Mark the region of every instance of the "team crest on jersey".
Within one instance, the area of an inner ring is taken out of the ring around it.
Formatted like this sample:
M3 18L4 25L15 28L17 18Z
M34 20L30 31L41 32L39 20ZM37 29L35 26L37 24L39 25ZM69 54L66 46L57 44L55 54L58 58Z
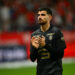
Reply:
M51 34L49 37L49 40L52 40L53 38L53 36Z
M51 35L49 36L56 34L54 33L49 33L46 35Z
M48 33L47 36L48 34L49 40L51 40L53 39L53 35L56 33Z

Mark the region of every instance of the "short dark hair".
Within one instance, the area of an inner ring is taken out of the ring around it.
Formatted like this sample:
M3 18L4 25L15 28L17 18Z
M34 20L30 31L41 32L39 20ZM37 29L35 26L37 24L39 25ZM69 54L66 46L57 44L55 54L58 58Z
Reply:
M50 14L52 17L52 10L47 7L41 7L43 8L38 8L37 12L40 11L47 11L47 14Z

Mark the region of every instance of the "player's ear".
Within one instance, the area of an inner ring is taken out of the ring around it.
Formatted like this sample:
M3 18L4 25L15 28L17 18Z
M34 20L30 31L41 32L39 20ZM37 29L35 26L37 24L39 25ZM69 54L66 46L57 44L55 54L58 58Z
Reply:
M52 19L52 16L50 14L49 16L49 21L53 20Z
M49 16L50 20L52 20L52 16L50 14Z

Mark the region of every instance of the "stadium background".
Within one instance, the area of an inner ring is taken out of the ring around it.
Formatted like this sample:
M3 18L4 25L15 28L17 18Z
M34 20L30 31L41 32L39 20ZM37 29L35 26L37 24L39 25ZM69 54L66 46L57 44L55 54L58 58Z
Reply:
M29 52L30 46L30 37L31 33L36 30L39 26L38 26L36 17L35 13L37 9L37 8L42 7L47 7L51 8L51 9L53 13L53 18L52 23L54 23L57 27L61 29L62 33L63 32L67 47L65 50L63 61L63 75L75 75L75 0L0 0L0 75L35 75L36 71L36 62L32 63L29 58L30 50Z

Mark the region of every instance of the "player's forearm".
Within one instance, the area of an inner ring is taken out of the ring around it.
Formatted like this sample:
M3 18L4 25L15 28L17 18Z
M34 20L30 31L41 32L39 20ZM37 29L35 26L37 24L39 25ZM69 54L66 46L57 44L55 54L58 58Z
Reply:
M64 53L64 48L55 48L49 45L46 45L45 47L50 53L52 58L55 59L61 59L63 57Z
M31 45L30 53L30 57L31 61L35 62L34 61L36 60L37 56L37 50L32 46Z

